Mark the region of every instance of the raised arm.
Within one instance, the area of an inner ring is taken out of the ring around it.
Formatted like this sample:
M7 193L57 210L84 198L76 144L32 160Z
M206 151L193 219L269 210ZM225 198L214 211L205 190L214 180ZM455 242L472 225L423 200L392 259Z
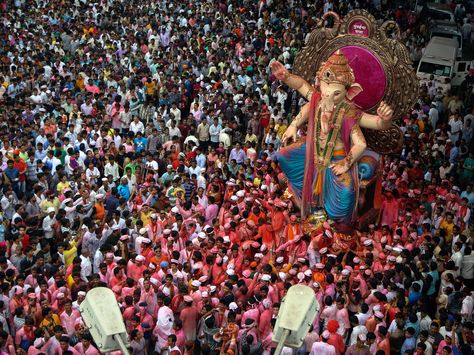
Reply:
M392 121L393 111L389 105L382 101L377 111L377 115L367 114L369 113L364 113L361 118L359 123L361 127L366 128L377 130L383 130L387 129L391 127Z
M277 79L285 83L290 88L298 91L300 95L304 97L307 100L309 100L314 90L313 86L301 77L290 73L284 66L283 64L277 61L273 61L271 64L272 73L274 74Z

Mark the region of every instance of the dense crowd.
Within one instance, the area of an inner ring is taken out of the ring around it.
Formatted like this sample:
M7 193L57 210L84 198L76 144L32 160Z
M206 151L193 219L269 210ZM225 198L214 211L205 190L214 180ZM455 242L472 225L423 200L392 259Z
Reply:
M379 218L365 231L358 231L357 249L338 253L319 247L302 229L298 211L286 197L277 158L283 133L305 100L274 78L269 63L276 58L290 69L309 32L325 12L333 10L342 15L355 8L367 8L379 19L396 19L413 61L419 61L428 26L411 11L414 2L321 0L311 3L295 0L186 2L17 0L0 3L0 158L1 169L0 280L0 349L3 354L98 354L98 349L78 311L90 288L104 286L113 290L123 315L132 354L271 354L276 348L272 335L281 300L292 285L303 284L313 288L321 308L300 349L284 348L283 354L473 354L474 226L472 218L474 169L472 88L467 82L457 92L440 93L432 82L422 88L417 105L399 121L405 137L402 152L383 158L383 200ZM470 25L471 2L451 5L459 22ZM471 30L463 25L466 46L470 44Z

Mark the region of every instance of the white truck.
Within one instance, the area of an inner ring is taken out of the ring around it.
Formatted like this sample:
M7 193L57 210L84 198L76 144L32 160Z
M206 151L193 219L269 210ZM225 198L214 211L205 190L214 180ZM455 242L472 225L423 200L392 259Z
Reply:
M459 43L456 39L440 37L434 36L430 41L424 50L422 57L418 65L417 74L420 80L420 85L426 84L432 76L436 87L441 87L444 94L453 87L461 85L471 67L471 61L456 61Z
M458 47L457 56L458 59L462 58L463 52L463 40L461 32L455 25L450 25L440 22L435 22L431 29L430 34L430 38L435 37L440 37L451 38L455 39L458 43Z

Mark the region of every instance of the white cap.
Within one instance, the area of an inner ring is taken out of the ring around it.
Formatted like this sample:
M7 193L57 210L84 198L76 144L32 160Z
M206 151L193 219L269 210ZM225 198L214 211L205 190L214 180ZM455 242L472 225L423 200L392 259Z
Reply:
M383 313L379 311L376 311L374 314L375 317L381 319L385 318L384 317Z
M271 276L267 274L263 274L265 275L262 275L261 280L264 281L269 281L271 280Z
M229 309L232 311L234 311L238 309L238 305L234 302L231 302L229 305Z
M171 212L176 214L179 213L179 209L175 206L171 209Z

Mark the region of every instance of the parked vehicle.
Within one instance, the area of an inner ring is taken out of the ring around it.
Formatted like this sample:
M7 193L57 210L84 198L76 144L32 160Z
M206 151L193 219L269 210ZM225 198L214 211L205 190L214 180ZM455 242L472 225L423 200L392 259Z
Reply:
M430 41L424 50L423 55L418 65L417 74L420 80L420 85L425 84L429 81L433 80L437 88L441 87L442 91L446 92L453 86L459 86L464 80L471 66L471 61L456 61L458 46L457 39L440 37L434 36Z
M457 40L458 45L457 54L457 58L462 58L463 43L462 34L460 30L458 29L456 25L447 25L443 22L444 23L435 23L430 32L430 38L437 37L449 38Z

